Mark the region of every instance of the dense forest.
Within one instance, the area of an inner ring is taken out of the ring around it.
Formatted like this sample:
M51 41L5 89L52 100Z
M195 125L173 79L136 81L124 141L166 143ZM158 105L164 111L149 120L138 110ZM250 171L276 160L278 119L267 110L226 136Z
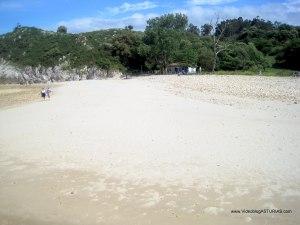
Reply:
M13 31L0 36L0 57L19 66L39 66L50 67L59 65L65 68L79 68L85 66L96 66L103 69L117 69L128 72L148 71L152 72L157 71L164 73L169 65L173 63L200 68L204 71L210 71L225 70L229 71L240 70L263 70L269 68L280 68L294 70L300 70L300 27L274 22L266 21L258 17L251 20L244 20L243 17L221 21L216 20L214 24L205 24L199 28L189 22L187 16L180 14L169 14L148 20L145 32L138 32L130 25L122 29L111 29L75 34L68 33L66 27L60 26L55 33L32 27L16 26Z

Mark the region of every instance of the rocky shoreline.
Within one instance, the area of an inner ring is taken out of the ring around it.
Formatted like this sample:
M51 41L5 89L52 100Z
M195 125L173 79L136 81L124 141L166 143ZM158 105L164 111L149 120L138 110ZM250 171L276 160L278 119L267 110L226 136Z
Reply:
M28 66L23 68L17 67L6 61L0 58L0 83L7 84L26 84L41 83L54 82L71 81L93 79L100 79L112 77L122 77L122 72L115 70L106 70L100 69L96 67L87 67L72 69L66 69L61 65L56 66L52 67L41 67L43 66L34 67Z

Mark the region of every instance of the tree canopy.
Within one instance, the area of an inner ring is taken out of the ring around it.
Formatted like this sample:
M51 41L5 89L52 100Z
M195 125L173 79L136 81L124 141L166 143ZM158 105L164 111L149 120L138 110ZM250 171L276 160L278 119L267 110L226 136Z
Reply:
M60 26L57 28L57 32L60 33L67 33L67 27L65 26Z
M0 57L13 62L21 66L40 66L50 67L63 64L71 68L86 66L95 66L106 69L116 68L122 70L133 71L148 70L152 71L159 70L164 73L169 65L176 63L182 65L200 67L204 70L238 70L261 69L272 67L300 70L300 66L298 62L300 51L300 27L274 22L267 21L257 17L251 20L240 18L221 21L215 25L205 24L199 28L190 22L185 14L175 13L177 14L168 14L148 20L146 28L144 32L135 31L131 24L122 29L110 29L76 34L68 33L66 27L60 26L55 33L32 27L26 27L19 25L11 32L0 35ZM218 45L223 46L222 51L215 55L215 40L219 40Z

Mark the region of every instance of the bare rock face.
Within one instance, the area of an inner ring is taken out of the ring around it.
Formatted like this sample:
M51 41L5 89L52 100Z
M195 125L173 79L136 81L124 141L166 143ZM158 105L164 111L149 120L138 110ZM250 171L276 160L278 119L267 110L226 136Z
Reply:
M19 81L19 79L22 75L22 73L20 69L16 68L5 61L1 59L0 60L0 82L3 83L18 83Z
M70 81L74 80L97 79L102 79L110 77L121 77L122 73L119 71L109 71L97 68L98 67L88 67L86 66L82 68L72 69L66 70L61 66L48 67L48 68L40 66L34 67L29 66L24 68L20 68L15 66L8 62L0 58L0 83L18 83L23 84L42 83L51 82Z
M99 69L95 67L90 67L92 68L84 68L83 74L84 72L86 75L86 79L97 79L101 78L108 77L108 73L104 70L99 70Z
M121 78L123 75L120 71L114 70L110 71L108 71L107 76L110 77Z

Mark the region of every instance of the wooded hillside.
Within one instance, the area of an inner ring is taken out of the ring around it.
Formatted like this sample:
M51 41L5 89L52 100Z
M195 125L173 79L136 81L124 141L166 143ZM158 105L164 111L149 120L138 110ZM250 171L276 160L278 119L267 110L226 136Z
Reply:
M219 70L263 70L267 68L282 68L294 70L300 70L300 28L277 22L273 23L259 18L248 20L241 18L222 21L217 21L213 24L206 24L199 28L189 22L187 17L182 14L169 14L156 18L150 19L144 32L135 31L131 25L123 29L111 29L75 34L67 33L67 28L60 27L57 32L51 32L32 27L17 26L13 31L0 36L0 57L21 66L39 66L50 67L61 64L64 68L79 68L85 66L96 66L103 69L118 69L124 71L136 72L141 70L146 71L158 71L165 72L167 66L173 63L179 63L183 65L199 67L206 71Z

